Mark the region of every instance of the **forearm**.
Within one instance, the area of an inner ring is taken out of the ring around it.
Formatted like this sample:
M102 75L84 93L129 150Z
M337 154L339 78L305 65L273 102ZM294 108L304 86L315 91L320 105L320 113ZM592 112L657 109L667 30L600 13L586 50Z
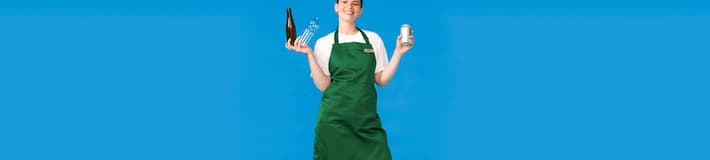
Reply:
M387 85L396 73L398 66L403 54L397 51L395 51L389 63L384 69L377 77L376 75L376 83L381 87L383 87Z
M323 91L329 86L330 82L330 77L324 74L324 73L317 62L315 56L311 53L313 52L308 52L307 54L309 66L311 71L311 76L315 85L321 92Z

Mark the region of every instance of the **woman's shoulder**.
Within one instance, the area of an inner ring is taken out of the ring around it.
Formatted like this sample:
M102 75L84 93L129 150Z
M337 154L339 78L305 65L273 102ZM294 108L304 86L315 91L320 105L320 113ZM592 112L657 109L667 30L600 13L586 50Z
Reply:
M318 48L324 47L328 47L334 43L334 32L332 32L328 34L319 38L315 43L315 47Z
M320 37L316 42L316 44L322 43L320 44L322 44L326 42L330 42L331 45L333 42L334 37L332 36L334 36L334 32L330 32L330 33L325 35L325 36Z
M374 39L381 40L381 37L376 32L364 29L360 29L368 36L369 39Z

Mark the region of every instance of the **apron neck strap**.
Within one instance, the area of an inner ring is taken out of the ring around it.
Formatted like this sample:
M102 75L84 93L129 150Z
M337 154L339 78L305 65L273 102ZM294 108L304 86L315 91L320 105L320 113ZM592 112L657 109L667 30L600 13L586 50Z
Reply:
M356 27L359 32L360 32L363 37L363 38L368 45L370 44L369 39L366 35L361 29ZM339 44L338 31L338 30L337 28L334 34L334 40L335 44Z

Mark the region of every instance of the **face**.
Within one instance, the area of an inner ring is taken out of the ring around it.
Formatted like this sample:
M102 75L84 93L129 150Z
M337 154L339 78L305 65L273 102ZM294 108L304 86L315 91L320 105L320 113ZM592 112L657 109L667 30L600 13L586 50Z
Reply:
M361 4L361 0L338 0L336 4L335 5L335 11L338 15L340 20L348 21L349 22L353 22L358 18L359 18L362 12Z

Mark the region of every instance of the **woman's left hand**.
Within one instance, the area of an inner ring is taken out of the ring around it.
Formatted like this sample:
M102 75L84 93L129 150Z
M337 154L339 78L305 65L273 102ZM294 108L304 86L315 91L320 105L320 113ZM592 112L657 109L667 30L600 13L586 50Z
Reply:
M402 36L401 33L397 38L395 52L394 50L394 54L399 54L403 55L411 49L414 44L414 39L413 35L410 35L409 38L410 45L405 45L401 44L401 40Z

